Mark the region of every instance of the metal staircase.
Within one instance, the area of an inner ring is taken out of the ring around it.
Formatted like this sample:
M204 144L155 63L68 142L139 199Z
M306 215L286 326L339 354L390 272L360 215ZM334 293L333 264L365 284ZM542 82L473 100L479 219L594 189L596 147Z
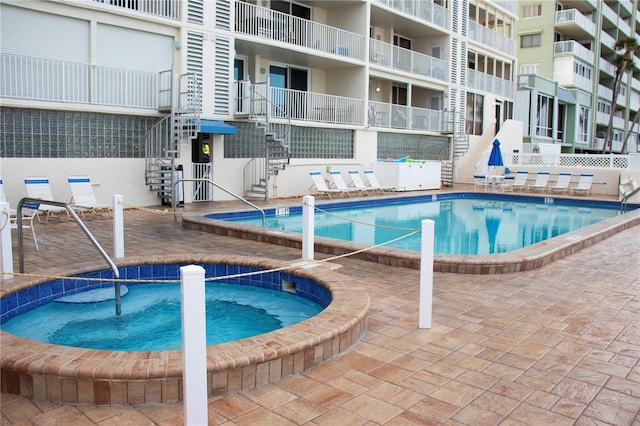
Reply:
M288 165L290 161L290 132L291 128L290 119L285 106L279 104L272 101L269 95L270 91L268 83L249 84L249 100L250 108L249 119L254 122L256 126L264 130L264 158L253 158L245 167L244 173L245 189L245 199L264 199L265 201L271 197L270 190L270 180Z
M178 173L175 163L179 145L188 143L196 138L200 130L201 96L201 88L196 75L192 73L183 74L178 76L173 69L159 72L159 102L158 111L169 113L151 128L145 137L145 184L162 199L163 204L173 204L174 192L173 182L177 180Z
M444 125L445 133L452 134L452 152L451 159L441 161L441 185L447 187L452 187L454 179L454 162L466 154L469 148L469 136L464 127L464 117L461 115L458 116L455 111L451 113L449 122Z

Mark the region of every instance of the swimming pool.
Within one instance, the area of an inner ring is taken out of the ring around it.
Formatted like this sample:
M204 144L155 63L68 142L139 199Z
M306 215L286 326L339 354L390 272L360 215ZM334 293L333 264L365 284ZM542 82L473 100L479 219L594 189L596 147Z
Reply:
M315 235L371 245L383 244L390 241L389 247L418 251L421 247L421 237L419 233L394 241L420 227L422 219L432 219L435 224L435 253L471 255L503 253L519 249L598 222L619 215L619 210L594 206L587 207L558 202L542 203L525 200L501 200L467 197L443 200L439 199L407 203L370 206L324 206L315 213ZM267 217L265 227L293 232L302 232L301 214L289 212ZM261 226L261 218L230 218L235 222L256 226Z
M433 271L464 273L507 273L535 269L597 242L611 234L639 224L638 205L630 206L636 210L619 215L620 203L590 199L501 194L485 194L462 192L443 193L414 196L372 197L316 204L318 208L332 212L345 208L355 209L356 213L364 215L369 210L382 206L405 210L405 215L413 214L410 205L419 202L426 202L426 206L437 206L436 227L439 220L446 225L460 220L461 212L439 208L452 200L472 200L470 205L462 208L463 213L483 219L473 235L462 241L449 239L442 244L452 247L486 247L480 254L446 253L439 252L437 245ZM256 211L237 211L218 214L183 215L183 226L192 229L246 239L250 239L297 248L301 248L301 234L283 229L265 228L237 222L238 219L255 219ZM364 249L368 251L356 254L357 258L384 264L418 269L420 261L419 251L393 247L378 247L371 249L372 244L379 240L371 238L368 226L343 223L340 227L351 228L350 233L368 234L369 242L345 241L320 236L315 238L315 252L333 255L341 255ZM302 210L301 201L296 205L284 206L265 210L268 218L280 221L293 214L299 214ZM523 229L514 230L512 225L502 224L502 214L506 216L531 216ZM539 240L521 248L507 249L511 243L521 238L523 233ZM536 220L545 209L554 211L558 219L555 223ZM593 212L603 208L612 210L594 224L586 223ZM581 222L582 228L560 232L567 222ZM535 210L524 213L521 203L534 203ZM497 236L508 238L507 242L493 241L491 235L492 229ZM482 232L485 239L481 244L477 234ZM323 226L320 221L316 219L316 226ZM425 213L430 215L429 207L425 207ZM464 226L471 229L466 220Z

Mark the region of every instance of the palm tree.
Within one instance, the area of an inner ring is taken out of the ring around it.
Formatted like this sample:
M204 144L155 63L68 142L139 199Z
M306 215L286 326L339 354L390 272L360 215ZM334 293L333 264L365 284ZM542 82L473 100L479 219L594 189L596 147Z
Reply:
M633 59L636 54L640 53L640 45L635 37L628 37L617 41L614 47L615 51L625 51L622 53L617 53L613 63L616 67L613 89L610 115L606 135L605 143L608 141L612 141L612 131L614 112L616 101L620 87L622 75L627 71L633 68L634 63ZM612 143L609 143L609 153L612 153Z

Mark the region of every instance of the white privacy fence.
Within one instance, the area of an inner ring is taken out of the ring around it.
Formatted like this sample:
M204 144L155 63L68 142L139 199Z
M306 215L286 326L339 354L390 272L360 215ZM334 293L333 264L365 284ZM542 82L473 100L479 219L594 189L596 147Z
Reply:
M157 109L157 73L94 65L3 53L0 57L0 71L4 77L0 80L0 97L38 100L43 101L71 103L79 103L138 108Z
M529 153L514 153L505 155L505 159L508 165L533 166L554 167L604 169L616 169L625 170L629 168L629 155L603 154L604 155L581 154L551 154ZM510 165L508 159L511 155L511 160Z

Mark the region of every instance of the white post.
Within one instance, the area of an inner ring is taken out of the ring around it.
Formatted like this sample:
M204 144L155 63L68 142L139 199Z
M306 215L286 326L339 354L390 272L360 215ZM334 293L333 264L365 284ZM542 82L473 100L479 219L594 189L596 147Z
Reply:
M182 340L183 366L184 423L184 425L208 425L208 420L206 337L205 290L205 271L203 267L196 265L188 265L180 267L181 283Z
M315 230L314 223L314 211L315 201L314 196L308 195L303 197L302 226L302 259L314 260L314 234Z
M124 219L123 210L123 196L116 193L113 197L113 236L114 258L120 258L124 257L124 230L123 217Z
M10 209L10 205L7 203L0 203L0 271L12 273L13 269L12 242L11 236ZM5 279L13 278L13 275L3 274L0 278Z
M424 219L422 223L421 253L420 272L419 316L419 328L431 328L432 318L433 275L434 247L434 221L429 219Z

